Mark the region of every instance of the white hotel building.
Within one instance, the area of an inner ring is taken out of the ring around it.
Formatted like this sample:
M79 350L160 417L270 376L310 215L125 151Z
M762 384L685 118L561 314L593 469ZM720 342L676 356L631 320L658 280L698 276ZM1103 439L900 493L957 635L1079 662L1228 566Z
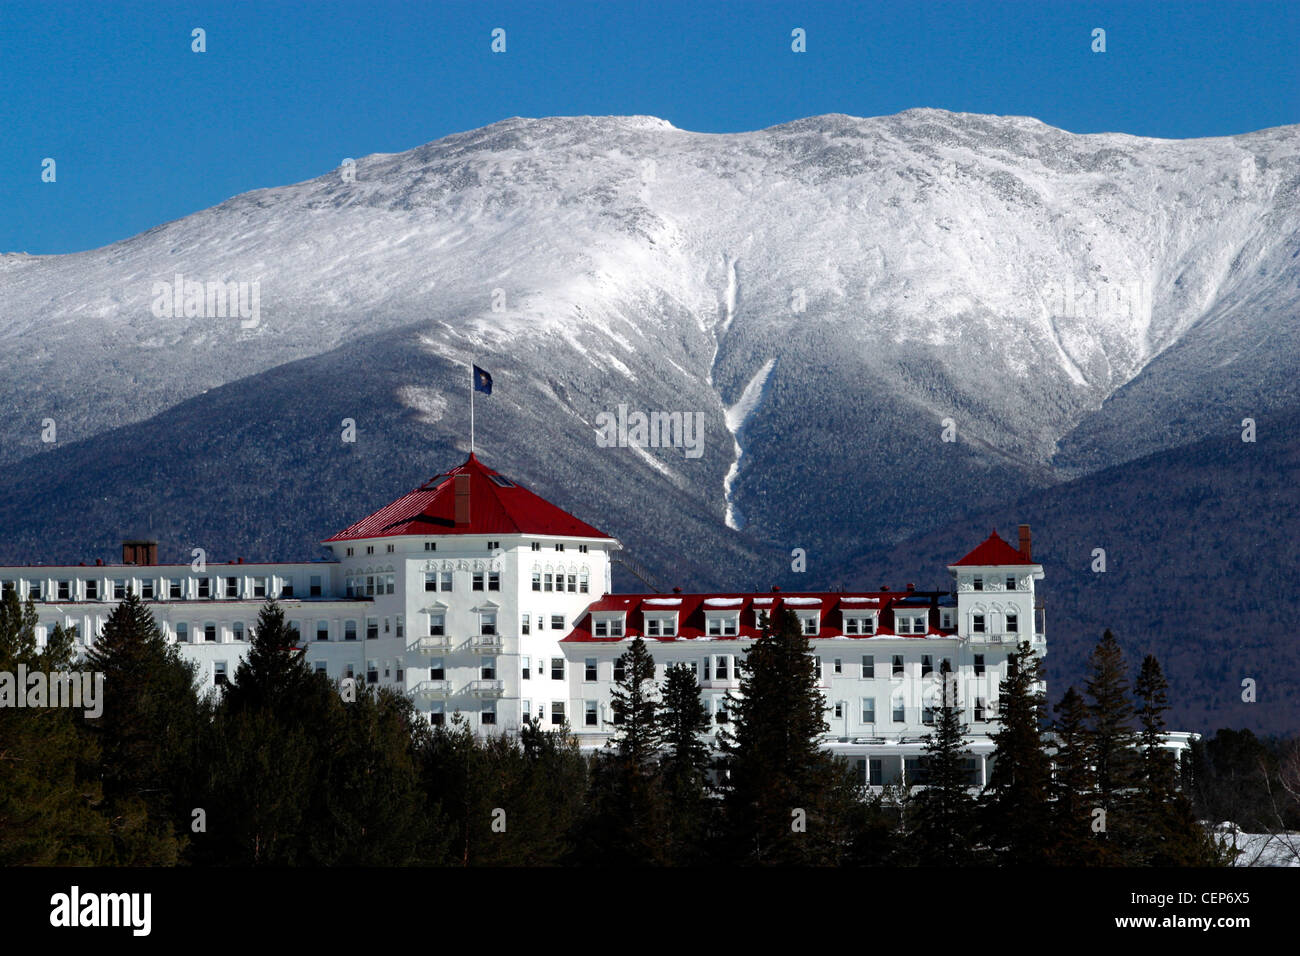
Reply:
M266 597L276 598L300 636L309 665L331 676L404 690L436 724L458 711L482 734L517 729L526 711L557 727L567 721L583 747L603 746L613 730L610 697L617 659L637 635L647 639L661 681L667 666L680 661L695 669L712 722L726 724L726 693L738 690L738 663L757 636L760 617L786 607L796 613L818 657L829 727L824 746L857 762L866 783L885 785L917 771L939 691L938 673L945 658L958 679L969 735L972 783L986 779L1000 680L1017 642L1028 639L1039 656L1046 652L1043 622L1034 587L1044 570L1032 561L1028 526L1021 526L1019 550L994 535L951 566L954 592L904 591L741 594L611 594L611 555L621 544L469 456L467 461L322 542L333 557L309 562L158 565L154 541L125 541L122 564L0 567L0 588L36 603L38 644L59 623L77 628L79 643L92 642L117 601L131 591L143 596L168 639L197 664L204 685L220 684L233 675ZM1170 744L1180 750L1188 737L1179 733Z

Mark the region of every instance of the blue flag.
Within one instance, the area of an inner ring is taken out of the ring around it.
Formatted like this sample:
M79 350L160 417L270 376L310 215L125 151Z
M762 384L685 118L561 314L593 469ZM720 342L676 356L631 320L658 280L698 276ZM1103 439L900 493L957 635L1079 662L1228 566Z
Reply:
M473 369L474 389L487 394L491 394L492 390L492 376L486 371L474 364Z

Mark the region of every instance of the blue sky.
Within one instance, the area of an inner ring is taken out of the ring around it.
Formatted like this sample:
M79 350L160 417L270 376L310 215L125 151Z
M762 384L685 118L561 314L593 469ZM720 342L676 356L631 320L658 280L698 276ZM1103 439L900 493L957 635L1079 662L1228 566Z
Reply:
M1254 3L893 2L535 2L187 3L0 1L0 252L65 253L102 246L253 189L305 180L335 168L344 157L398 151L514 115L653 114L686 129L714 132L749 130L829 111L869 117L924 106L971 112L1030 115L1073 132L1115 131L1170 138L1227 135L1300 121L1300 2ZM191 53L190 30L206 29L207 53ZM48 156L57 162L57 182L41 183L41 163ZM791 29L807 30L807 53L791 52ZM494 27L506 29L506 53L489 50ZM1106 53L1092 53L1092 29L1106 29Z

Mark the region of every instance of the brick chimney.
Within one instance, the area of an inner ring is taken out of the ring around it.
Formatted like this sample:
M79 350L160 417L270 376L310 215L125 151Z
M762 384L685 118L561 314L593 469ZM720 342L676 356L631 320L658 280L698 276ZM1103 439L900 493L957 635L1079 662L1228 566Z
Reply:
M144 539L123 540L122 547L122 563L129 565L152 566L157 564L157 541Z
M1026 562L1032 562L1032 555L1030 525L1022 523L1019 527L1019 552Z
M455 526L463 526L470 524L470 476L466 474L455 475L454 485L455 495Z

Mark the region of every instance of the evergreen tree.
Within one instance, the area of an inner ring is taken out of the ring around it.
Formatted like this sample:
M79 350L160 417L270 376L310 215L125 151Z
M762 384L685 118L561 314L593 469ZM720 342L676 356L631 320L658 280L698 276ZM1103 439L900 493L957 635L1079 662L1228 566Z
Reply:
M225 702L230 712L253 711L266 708L286 718L304 706L308 710L297 715L303 718L320 699L321 687L305 661L306 649L297 647L301 636L286 621L282 607L272 599L268 599L261 608L257 622L251 631L249 652L237 667L233 681L227 688Z
M693 670L681 662L666 668L661 714L665 752L660 768L668 810L667 861L676 866L705 863L712 801L708 795L707 772L712 759L709 748L702 738L709 730L709 716L700 695L700 688Z
M1028 642L1022 641L1016 652L1009 654L1006 674L999 687L998 728L992 735L994 744L993 763L983 809L985 835L998 863L1006 865L1039 865L1048 862L1048 851L1053 836L1048 803L1051 771L1041 727L1044 708L1041 686L1043 679L1041 662L1034 654Z
M102 716L84 721L88 732L95 737L101 753L100 765L106 809L110 817L120 863L175 865L185 842L181 828L188 819L188 809L178 801L193 773L194 743L202 728L203 714L195 683L196 665L183 659L175 647L168 644L149 609L136 594L131 594L111 611L100 634L86 654L85 668L103 676L104 699Z
M1092 785L1092 764L1087 727L1088 713L1085 701L1074 687L1070 687L1054 708L1058 716L1053 726L1054 748L1054 777L1051 788L1051 816L1055 840L1050 849L1050 863L1074 867L1096 863L1096 845L1092 832L1091 809L1094 805Z
M1143 660L1135 686L1141 750L1137 775L1139 785L1133 803L1136 814L1137 845L1136 854L1143 864L1155 866L1201 866L1222 864L1222 855L1212 838L1196 820L1190 801L1178 786L1178 774L1173 755L1164 748L1166 725L1164 715L1169 709L1166 681L1156 657L1148 654Z
M1103 810L1104 830L1098 834L1099 861L1107 865L1131 865L1137 862L1136 848L1138 821L1132 807L1135 784L1137 738L1132 727L1133 714L1123 652L1110 630L1106 630L1091 656L1089 677L1086 682L1090 723L1088 735L1089 750L1094 766L1095 809Z
M845 762L831 757L818 746L828 728L815 660L795 613L783 608L774 623L763 617L761 633L740 664L740 698L728 701L734 729L719 734L726 778L723 793L726 835L721 845L739 862L761 864L834 864L844 859L854 840L853 824L860 818L861 804L857 782Z
M114 861L113 843L102 807L102 789L93 771L98 762L98 749L77 726L78 717L65 707L17 707L6 695L26 692L15 684L0 690L0 866L104 865ZM38 617L30 599L21 606L12 590L0 597L0 671L15 678L20 664L30 671L58 671L71 669L74 633L57 626L48 638L44 652L38 654L35 627Z
M925 737L925 786L911 802L910 849L916 864L927 866L956 866L969 864L973 860L972 833L975 802L969 791L970 783L965 762L970 753L963 740L966 732L955 678L952 674L949 662L945 659L941 665L939 675L939 694L935 730Z

